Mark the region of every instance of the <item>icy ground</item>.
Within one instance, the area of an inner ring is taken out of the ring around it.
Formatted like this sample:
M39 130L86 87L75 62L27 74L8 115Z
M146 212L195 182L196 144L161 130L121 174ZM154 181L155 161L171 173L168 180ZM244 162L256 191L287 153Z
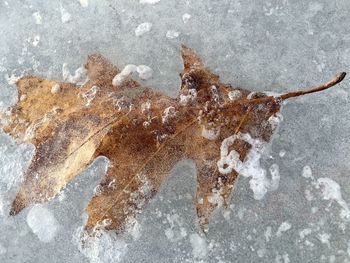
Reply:
M34 150L31 145L18 145L9 137L0 132L0 262L46 262L285 262L350 262L350 132L349 78L332 90L289 101L281 111L284 118L272 142L261 157L259 171L265 170L268 177L280 178L278 183L259 200L255 198L248 178L242 176L238 180L229 210L219 210L213 218L207 236L198 235L193 198L195 190L195 170L192 161L183 161L174 168L162 190L139 217L133 228L121 236L105 235L98 241L91 241L84 250L79 247L79 231L85 219L84 209L108 164L108 160L100 157L56 198L47 204L27 208L17 217L8 217L9 206L21 181L22 172L26 168ZM340 70L350 71L350 2L346 0L295 1L193 0L67 0L57 1L35 0L0 0L0 108L4 109L16 101L16 90L13 84L19 76L31 74L62 80L62 65L66 63L71 72L83 64L88 54L101 52L122 68L127 65L144 65L153 70L152 78L142 82L175 97L179 86L178 74L182 67L178 49L182 43L196 49L208 66L226 82L254 90L268 90L282 92L310 86L329 80Z

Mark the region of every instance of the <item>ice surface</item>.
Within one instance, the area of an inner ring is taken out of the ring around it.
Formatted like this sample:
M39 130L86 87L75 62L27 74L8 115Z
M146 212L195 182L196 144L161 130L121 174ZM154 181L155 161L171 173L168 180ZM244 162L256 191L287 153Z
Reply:
M49 243L42 242L27 223L27 216L34 207L29 207L15 217L8 216L10 206L34 151L33 146L16 144L10 137L0 132L0 262L8 263L87 262L215 262L350 262L350 224L347 216L350 199L349 77L332 90L287 101L282 111L284 119L271 142L259 156L258 174L264 170L265 176L258 189L263 193L266 185L275 190L267 192L257 201L249 183L252 177L240 177L235 186L230 206L221 208L213 214L207 235L200 235L194 204L196 187L196 173L193 162L185 161L176 166L159 193L122 235L106 234L82 248L77 231L84 224L86 217L84 210L96 186L108 167L108 160L99 159L65 188L58 197L42 206L53 215L59 228ZM178 1L140 0L98 1L94 0L28 1L0 1L0 107L3 111L19 99L14 84L20 76L31 75L62 81L62 64L67 63L67 80L76 81L82 75L73 71L84 64L88 55L100 52L121 68L129 64L146 65L152 69L152 76L144 83L174 97L178 95L182 62L179 54L181 43L195 49L211 69L234 88L246 88L257 91L269 90L276 94L317 85L328 80L339 71L350 69L349 1L304 1L182 0ZM152 29L137 37L134 30L144 22L152 24ZM195 94L182 94L182 101L185 105L195 99ZM277 236L278 230L285 221L292 227ZM233 100L238 94L231 94ZM137 72L132 75L138 79ZM83 76L79 82L86 80Z
M35 206L31 208L27 215L27 223L28 225L31 229L34 234L38 237L40 241L45 242L51 242L54 238L56 235L59 228L59 226L56 219L50 210L40 205L35 205Z
M137 26L137 28L135 30L135 35L138 37L150 31L152 27L152 23L148 22L144 22Z

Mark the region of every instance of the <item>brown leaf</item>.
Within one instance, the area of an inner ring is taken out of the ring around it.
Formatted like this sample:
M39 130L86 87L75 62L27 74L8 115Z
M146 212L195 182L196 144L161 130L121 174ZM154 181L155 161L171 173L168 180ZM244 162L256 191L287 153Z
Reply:
M2 129L20 142L33 143L36 147L35 154L29 167L25 174L25 179L12 205L10 213L14 215L30 204L45 202L52 198L98 156L106 156L110 161L109 169L96 190L87 208L88 218L86 229L91 231L103 225L107 229L122 230L142 209L149 199L157 193L170 170L179 160L186 158L194 160L198 169L197 180L196 208L202 230L207 230L210 216L218 206L227 204L237 176L244 171L245 162L250 158L249 154L256 150L256 144L269 141L275 128L273 121L280 109L282 100L326 89L338 83L346 76L342 73L329 83L309 90L273 96L232 87L219 81L219 77L206 68L200 58L190 49L183 45L182 52L185 70L180 74L182 81L179 97L174 99L141 85L128 76L115 86L112 85L114 77L122 72L100 55L90 55L85 67L90 80L80 87L75 84L47 80L34 77L24 77L17 82L19 97L18 103L10 109L10 114L0 115L4 125Z

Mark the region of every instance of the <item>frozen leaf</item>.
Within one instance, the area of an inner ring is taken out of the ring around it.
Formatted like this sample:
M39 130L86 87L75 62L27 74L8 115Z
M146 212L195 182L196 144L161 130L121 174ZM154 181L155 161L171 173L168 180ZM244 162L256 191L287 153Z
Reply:
M210 216L214 209L221 205L226 205L237 177L240 173L246 176L253 172L262 170L254 168L254 162L261 151L260 146L269 141L277 123L280 119L279 112L282 100L326 89L338 83L346 76L342 73L329 83L309 90L271 96L270 93L256 93L236 88L220 82L219 77L206 68L200 58L190 49L182 46L182 54L184 69L180 75L182 81L179 97L172 98L144 86L133 80L131 74L121 71L100 55L90 55L85 67L89 80L81 85L43 79L31 76L21 78L17 82L19 98L23 98L5 114L1 115L4 131L14 137L19 142L33 143L36 147L35 154L25 175L25 179L12 205L10 214L15 215L28 205L45 202L57 195L63 187L80 173L98 156L106 156L110 161L109 169L97 188L87 208L88 218L85 228L92 232L102 227L106 229L120 231L132 223L149 199L157 193L172 167L180 160L186 158L193 159L197 167L197 182L196 206L200 224L203 230L207 229ZM250 175L258 181L257 175Z

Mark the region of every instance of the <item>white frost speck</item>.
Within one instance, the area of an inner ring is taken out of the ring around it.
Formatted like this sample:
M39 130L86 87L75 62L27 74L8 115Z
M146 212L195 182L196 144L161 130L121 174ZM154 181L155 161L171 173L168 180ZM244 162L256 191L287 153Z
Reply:
M302 175L304 178L308 178L313 179L315 178L313 177L311 167L306 165L306 166L303 167Z
M197 91L195 89L191 89L189 90L187 95L181 94L180 93L179 103L184 106L188 105L189 103L194 102L197 98Z
M283 222L279 227L276 233L276 236L279 237L281 236L283 232L288 231L290 228L291 230L291 225L290 223L286 221L287 222Z
M94 85L94 86L91 87L91 89L82 94L82 97L87 101L85 105L87 107L89 107L90 106L92 101L95 99L96 95L100 90L100 88L99 87Z
M341 194L341 190L339 184L333 180L329 178L318 178L316 184L316 189L321 189L322 195L324 200L333 200L337 202L342 208L340 216L345 219L350 219L350 211L347 203L343 199Z
M257 252L258 257L262 258L263 257L264 257L266 253L266 249L264 248L260 249L258 249Z
M68 65L67 63L64 63L62 67L62 72L63 80L80 86L85 84L88 80L88 77L86 68L82 66L83 67L80 67L76 70L74 75L72 76L69 70Z
M42 17L39 11L32 14L32 15L34 19L36 24L42 24Z
M286 153L286 151L282 149L279 153L279 155L282 159L285 155Z
M268 226L264 234L266 242L269 242L272 235L272 228L269 226Z
M202 130L202 134L201 135L205 138L209 140L215 140L219 137L220 133L220 128L214 129L207 129L207 128L203 126Z
M268 121L270 124L273 130L275 130L279 124L279 123L283 121L283 117L281 113L277 112L279 113L275 113L275 115L272 115L268 120Z
M5 77L5 78L7 81L9 85L13 85L17 83L16 82L23 76L18 76L12 73L11 75L6 74Z
M40 205L35 205L37 206L32 207L30 211L28 212L27 217L27 223L28 225L31 229L34 234L38 237L40 241L45 242L49 242L53 240L57 233L59 226L54 216L51 211L44 207Z
M117 86L121 85L126 78L129 77L132 73L137 72L139 76L140 79L145 80L146 80L152 77L153 73L153 70L149 67L145 65L141 65L137 66L132 64L129 64L125 66L122 71L113 78L112 83L113 86Z
M169 39L174 39L178 37L179 37L180 33L180 32L173 30L168 30L166 33L166 37Z
M330 234L326 233L321 233L323 234L318 234L318 238L322 243L327 245L328 247L329 249L330 247L330 243L329 238L330 240Z
M194 258L197 259L202 259L206 257L207 253L207 245L205 239L195 233L190 235L190 242L192 246L192 253Z
M135 218L130 218L132 219L128 220L126 227L127 231L132 237L134 240L138 240L140 238L141 234L141 226Z
M152 23L148 22L144 22L137 26L137 28L135 30L135 34L138 38L139 37L144 34L150 31L152 27Z
M170 226L170 227L165 230L165 236L172 242L177 242L187 236L187 234L186 230L183 226L183 221L179 215L177 214L171 214L173 215L167 214L166 218Z
M122 71L113 78L112 83L113 86L117 86L121 84L127 77L137 70L137 66L132 64L127 64Z
M187 13L183 14L182 17L183 23L185 23L186 24L189 20L191 17L191 15Z
M160 2L160 0L140 0L140 2L139 0L140 4L155 4Z
M228 96L231 101L234 101L238 99L242 96L242 94L240 90L233 90L229 92L228 91Z
M139 75L140 78L144 80L150 79L151 78L153 74L153 69L148 66L144 65L141 65L137 66L136 70Z
M162 115L162 123L167 123L176 116L176 109L172 106L167 107L163 112Z
M66 23L70 21L71 21L72 17L70 13L69 12L68 13L66 9L61 6L60 10L61 14L61 19L62 23Z
M99 230L94 238L80 228L76 232L74 236L74 240L78 243L79 249L85 256L89 258L90 263L116 262L122 262L124 256L128 249L127 244L124 240L117 237L103 230Z
M54 94L56 94L60 92L61 90L60 85L57 83L53 85L51 89L51 93Z
M87 8L89 4L89 0L79 0L80 5L85 8L86 6Z
M308 235L312 233L312 230L310 228L306 228L306 229L301 230L299 233L300 238L303 239Z
M40 41L40 36L38 35L36 35L33 40L32 44L35 48L39 43Z
M267 192L276 190L278 186L280 178L277 164L270 167L271 179L267 178L267 171L260 166L260 159L266 144L258 139L254 139L248 134L238 133L223 140L220 149L220 159L217 163L220 174L226 174L230 173L234 170L245 177L251 177L249 182L255 198L257 200L261 200ZM252 146L243 163L239 158L239 153L234 150L229 151L230 146L237 140L238 139L248 142Z

